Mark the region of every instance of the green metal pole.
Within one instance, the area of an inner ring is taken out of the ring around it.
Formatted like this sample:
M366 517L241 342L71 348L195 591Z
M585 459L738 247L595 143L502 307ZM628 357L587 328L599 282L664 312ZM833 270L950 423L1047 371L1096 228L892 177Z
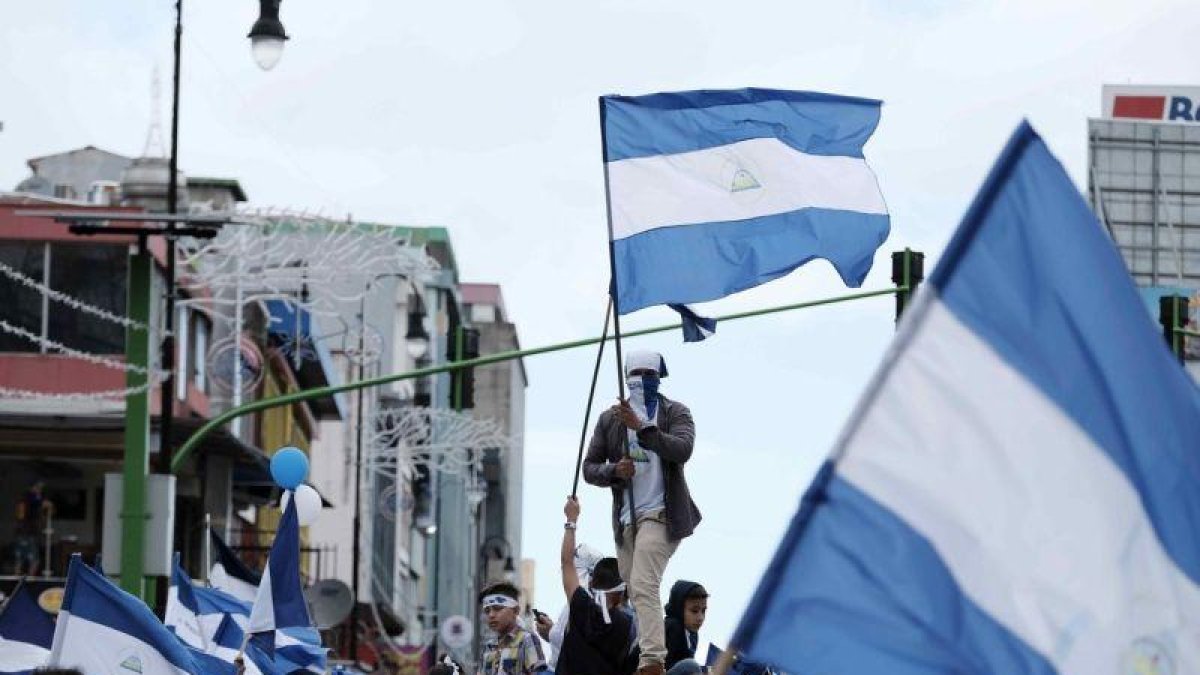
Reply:
M506 352L398 373L356 382L305 390L271 398L262 399L230 409L211 419L193 433L174 455L170 471L177 473L190 454L207 435L230 420L264 410L329 396L334 394L447 372L499 363L531 356L594 345L604 340L612 341L614 336L588 338L540 347ZM905 292L909 288L901 286L725 315L716 318L724 322ZM657 327L622 333L624 339L680 329L679 322Z
M463 384L464 374L463 369L453 370L452 381L452 406L455 411L461 412L463 404ZM454 363L461 362L464 350L465 329L461 323L456 328L455 334Z
M145 498L148 467L150 424L150 392L148 388L126 397L125 411L123 485L121 559L120 585L125 591L143 598L144 556L144 530L147 517ZM151 320L150 312L152 293L153 262L143 237L139 243L137 252L130 257L127 290L127 316L133 321L148 326ZM149 380L151 343L149 330L131 327L126 330L126 361L129 365L142 367L141 373L130 370L126 372L126 386L132 388L145 387Z

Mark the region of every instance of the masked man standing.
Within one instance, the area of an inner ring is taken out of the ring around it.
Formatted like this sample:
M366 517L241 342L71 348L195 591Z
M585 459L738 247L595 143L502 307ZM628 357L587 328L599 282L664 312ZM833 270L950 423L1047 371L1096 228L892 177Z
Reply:
M702 518L691 498L684 474L684 465L693 453L694 425L689 408L658 393L660 379L668 375L662 355L651 351L633 351L627 355L625 367L629 397L600 415L584 463L584 480L593 485L613 488L613 531L617 542L620 576L628 581L629 595L637 616L640 653L638 675L663 675L666 652L660 589L666 566L682 539L690 536Z

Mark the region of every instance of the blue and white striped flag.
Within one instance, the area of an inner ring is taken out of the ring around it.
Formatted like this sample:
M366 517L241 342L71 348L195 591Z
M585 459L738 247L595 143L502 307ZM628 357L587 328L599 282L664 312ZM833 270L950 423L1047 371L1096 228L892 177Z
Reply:
M165 623L190 645L199 648L230 662L241 647L244 626L248 625L252 605L217 589L195 585L178 563L178 559L168 596ZM277 672L288 674L301 669L323 674L328 658L328 650L322 646L320 633L314 628L285 628L276 632L274 657L259 649L247 645L247 654L251 657L247 664L248 675Z
M621 315L653 305L707 302L775 279L818 257L829 261L848 286L859 287L870 269L875 251L887 238L890 220L876 178L863 156L863 147L879 124L880 101L806 92L745 89L601 97L601 110L618 310Z
M273 655L267 654L255 640L246 644L245 661L248 675L290 675L297 672L325 673L328 659L328 650L321 646L320 635L316 629L297 629L280 630L276 635L276 647ZM243 644L244 632L233 616L226 615L213 635L213 654L223 659L231 662Z
M252 635L265 633L262 646L270 655L275 647L275 631L290 628L311 628L312 624L308 612L300 576L299 541L299 528L294 499L290 499L285 508L273 541L268 560L245 631Z
M179 555L176 553L175 566L168 592L164 621L186 644L211 652L212 637L224 617L229 615L243 624L247 622L251 609L251 603L242 601L218 589L195 585L179 563Z
M751 658L805 673L1071 673L1099 675L1200 673L1200 390L1170 353L1147 314L1119 255L1064 170L1032 128L1023 123L1009 142L925 287L907 312L892 349L826 466L808 493L743 619L734 641Z
M74 667L85 673L111 673L124 672L163 675L204 675L215 672L208 661L200 657L167 629L141 600L125 592L83 563L78 555L71 558L62 605L58 617L49 664L58 667Z

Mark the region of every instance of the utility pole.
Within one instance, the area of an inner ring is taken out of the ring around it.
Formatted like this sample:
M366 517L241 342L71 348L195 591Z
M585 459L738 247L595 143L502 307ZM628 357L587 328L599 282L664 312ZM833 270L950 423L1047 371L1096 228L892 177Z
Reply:
M120 584L124 590L139 597L143 595L144 559L144 526L149 514L146 510L145 497L148 468L150 424L149 397L151 340L149 329L153 271L153 261L148 249L146 236L140 236L135 250L129 260L127 300L127 315L134 323L126 329L126 363L132 368L126 371L126 385L133 393L126 395L125 416L125 447L123 470L121 563Z

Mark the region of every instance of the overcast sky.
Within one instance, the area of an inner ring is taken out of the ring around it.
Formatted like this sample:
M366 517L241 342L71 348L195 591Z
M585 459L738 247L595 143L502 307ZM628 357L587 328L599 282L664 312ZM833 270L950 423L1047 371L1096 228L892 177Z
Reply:
M953 2L948 0L774 0L610 0L588 3L541 0L282 2L281 17L291 37L277 70L264 74L252 63L246 34L258 11L253 0L186 2L180 164L190 175L237 177L255 205L319 208L329 215L450 228L464 280L500 282L524 346L594 335L602 324L608 268L596 96L751 86L824 91L883 99L882 124L866 149L892 213L892 231L864 288L889 286L889 251L910 245L934 261L1004 141L1022 117L1029 118L1081 187L1085 186L1086 118L1099 113L1101 83L1196 84L1199 7L1194 0ZM690 405L698 423L697 447L687 475L705 520L668 567L667 584L680 576L701 581L713 595L701 641L727 641L806 485L876 366L892 334L892 299L884 298L722 325L715 339L685 347L674 333L629 343L665 351L672 372L662 391ZM150 77L156 62L163 72L163 125L166 133L173 3L167 0L41 1L6 5L0 56L0 189L12 189L27 173L24 159L90 144L131 156L141 153L150 119ZM537 606L554 614L563 603L556 567L563 501L568 493L593 352L584 350L528 360L524 555L538 560ZM828 265L819 261L775 283L702 308L720 313L844 293ZM580 538L611 551L608 491L586 488ZM626 319L628 329L672 321L671 312L650 308ZM612 362L603 369L601 401L616 396Z

